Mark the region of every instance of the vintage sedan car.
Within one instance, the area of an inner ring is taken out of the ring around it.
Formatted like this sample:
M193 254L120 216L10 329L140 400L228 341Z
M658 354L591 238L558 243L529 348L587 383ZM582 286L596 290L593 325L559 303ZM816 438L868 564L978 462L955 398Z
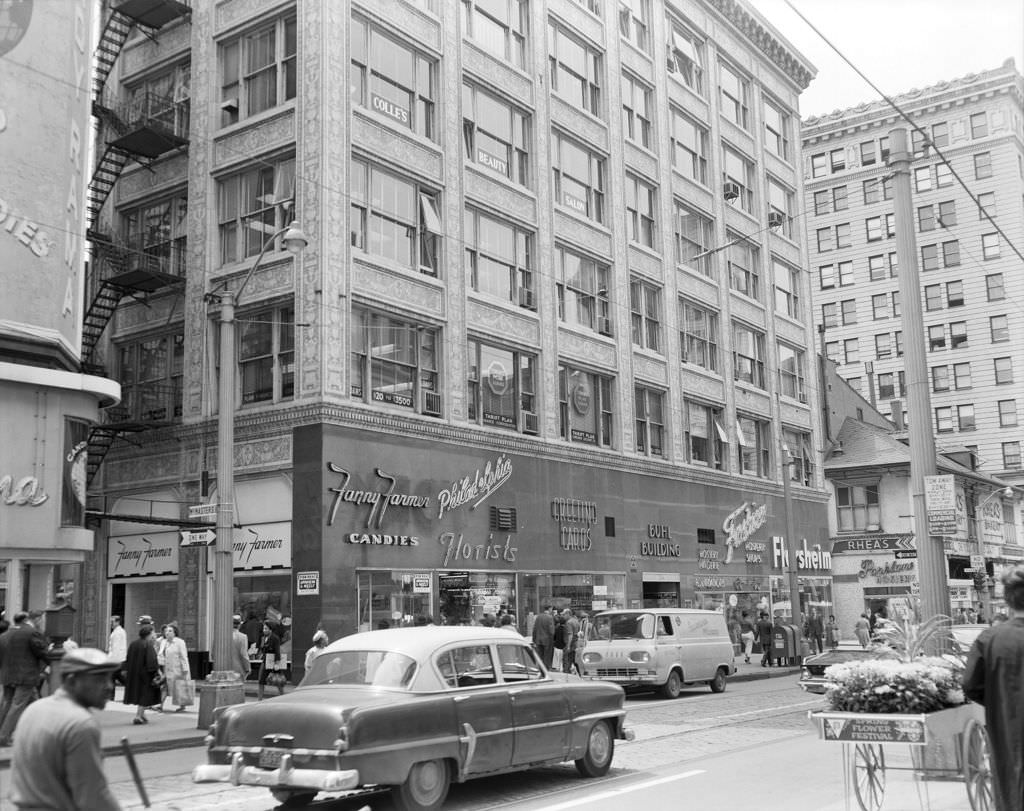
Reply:
M895 657L895 653L883 646L874 645L866 649L857 641L840 641L837 647L805 658L802 664L802 672L798 684L804 691L824 695L828 681L825 676L825 671L829 666L853 661Z
M320 791L337 792L374 787L389 788L396 807L402 811L423 811L442 807L451 782L572 760L583 777L603 776L611 767L615 739L632 739L624 724L624 692L620 686L547 672L524 637L505 630L471 627L425 627L369 631L346 637L325 648L295 691L261 702L217 709L207 739L208 763L194 768L193 781L268 787L278 801L293 807L310 803Z

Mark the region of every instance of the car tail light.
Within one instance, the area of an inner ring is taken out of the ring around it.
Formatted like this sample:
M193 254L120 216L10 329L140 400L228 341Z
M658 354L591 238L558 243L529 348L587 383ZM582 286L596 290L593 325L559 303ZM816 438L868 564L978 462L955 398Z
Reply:
M637 663L646 663L650 661L650 654L646 651L634 651L629 654L629 661Z

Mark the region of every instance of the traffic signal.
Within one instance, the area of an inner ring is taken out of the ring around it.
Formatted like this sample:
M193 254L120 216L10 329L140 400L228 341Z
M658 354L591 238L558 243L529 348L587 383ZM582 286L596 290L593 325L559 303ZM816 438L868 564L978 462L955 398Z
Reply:
M983 569L982 571L975 571L973 575L974 588L981 592L987 588L987 578L986 573Z

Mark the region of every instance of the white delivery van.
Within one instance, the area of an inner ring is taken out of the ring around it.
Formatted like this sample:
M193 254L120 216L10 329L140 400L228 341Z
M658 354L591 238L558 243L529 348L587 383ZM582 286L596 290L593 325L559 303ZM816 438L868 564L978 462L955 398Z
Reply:
M604 611L594 616L589 624L584 647L578 660L582 675L589 678L615 682L626 688L656 688L668 698L677 698L684 684L707 683L713 692L725 691L727 677L735 672L732 643L728 634L724 616L718 612L693 609L660 608Z

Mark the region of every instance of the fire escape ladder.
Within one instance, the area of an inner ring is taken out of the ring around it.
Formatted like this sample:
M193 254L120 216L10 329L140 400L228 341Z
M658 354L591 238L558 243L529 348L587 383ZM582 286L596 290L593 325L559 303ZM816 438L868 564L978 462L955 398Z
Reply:
M128 152L117 146L108 143L100 160L95 169L87 190L87 209L88 217L87 226L90 231L95 227L101 210L130 156Z
M88 364L102 334L121 300L129 291L125 288L104 279L89 306L83 319L82 348L82 364Z
M135 22L129 17L114 8L106 21L94 55L95 65L93 80L93 98L98 99L102 97L104 87L111 71Z
M118 430L102 425L96 425L91 428L88 439L86 472L87 476L87 486L91 484L111 446L119 434Z

